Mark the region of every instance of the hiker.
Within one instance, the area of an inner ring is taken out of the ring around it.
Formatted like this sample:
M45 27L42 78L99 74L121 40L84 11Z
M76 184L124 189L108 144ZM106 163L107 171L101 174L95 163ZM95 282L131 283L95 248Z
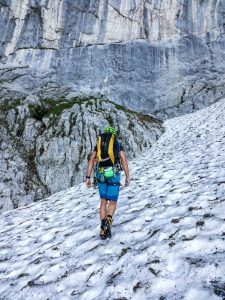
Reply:
M104 239L111 236L111 231L112 219L116 209L116 206L119 194L120 182L120 172L121 168L120 161L121 161L123 169L125 172L126 178L125 185L128 186L130 182L128 166L126 156L123 145L117 140L116 135L116 130L112 127L106 127L103 134L98 137L97 143L91 156L89 162L86 175L86 185L89 189L91 186L91 182L90 178L93 167L97 158L98 164L97 179L99 192L101 200L100 211L101 228L100 229L100 237Z

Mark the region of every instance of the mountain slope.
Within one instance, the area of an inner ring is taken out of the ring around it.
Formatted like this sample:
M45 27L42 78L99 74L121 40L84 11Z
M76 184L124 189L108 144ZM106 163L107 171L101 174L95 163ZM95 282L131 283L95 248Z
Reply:
M202 299L224 299L225 295L225 235L224 212L225 190L225 144L224 140L225 134L224 117L225 99L205 109L192 114L165 121L166 131L152 148L138 159L130 163L132 182L129 188L122 187L113 227L113 235L111 240L101 241L98 236L99 232L98 208L99 202L97 190L88 190L82 185L54 195L49 198L28 207L5 213L1 218L0 229L0 299L142 299L183 299L187 300Z

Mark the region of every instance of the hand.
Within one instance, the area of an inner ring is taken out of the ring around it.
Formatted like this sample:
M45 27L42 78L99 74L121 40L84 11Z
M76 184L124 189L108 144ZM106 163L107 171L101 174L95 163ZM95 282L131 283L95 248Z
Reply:
M129 186L130 182L130 178L128 177L126 177L125 184L125 186Z
M89 188L91 187L91 182L90 178L87 178L85 184L86 182L86 187Z

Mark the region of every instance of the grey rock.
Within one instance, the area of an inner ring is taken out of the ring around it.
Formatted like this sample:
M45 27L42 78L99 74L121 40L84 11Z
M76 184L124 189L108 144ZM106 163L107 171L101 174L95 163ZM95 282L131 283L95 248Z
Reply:
M0 139L5 140L0 146L0 212L5 210L29 204L46 196L76 185L84 180L89 155L96 145L96 137L103 128L110 124L117 128L120 140L124 143L128 157L134 157L150 147L156 141L163 131L162 123L149 115L143 115L119 106L105 99L84 99L70 98L69 103L63 99L55 101L48 99L39 99L34 101L29 97L20 102L16 102L15 106L7 105L0 118L3 128L0 134Z
M83 180L88 155L93 149L99 129L112 122L118 127L121 139L125 144L129 157L133 157L151 146L163 131L161 124L148 116L147 120L142 116L121 108L103 99L111 99L118 104L149 114L153 113L161 118L173 117L203 108L224 97L225 89L225 4L223 0L192 0L188 1L168 0L145 0L121 1L87 0L83 1L65 0L46 1L24 0L5 0L0 2L0 153L0 182L4 184L5 195L0 200L1 210L20 206L42 198L47 195L74 185ZM44 98L54 99L62 109L62 101L67 103L66 109L56 113L51 107L53 101L43 103ZM70 105L75 97L84 98L88 96L101 99Z
M119 1L111 0L81 1L67 0L46 1L13 0L5 1L1 6L0 24L5 25L0 27L0 71L2 88L0 92L1 100L32 93L41 97L58 97L68 95L74 95L78 96L87 95L98 97L102 95L119 103L137 110L154 113L164 118L171 117L196 110L209 105L224 95L225 67L224 40L225 20L225 3L221 0L192 0L183 2L176 0L150 0Z

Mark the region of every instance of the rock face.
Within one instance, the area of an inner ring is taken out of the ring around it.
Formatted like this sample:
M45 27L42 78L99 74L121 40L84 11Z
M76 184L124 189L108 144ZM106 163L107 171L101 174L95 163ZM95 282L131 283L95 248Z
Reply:
M101 95L132 108L158 114L164 117L177 115L189 112L208 105L222 97L225 91L225 41L224 37L225 25L225 2L221 0L90 0L80 1L76 0L0 0L0 50L1 100L16 94L33 93L42 97L53 97L60 96L74 92L87 95Z
M125 106L136 111L155 114L163 118L170 117L193 111L208 105L223 97L225 90L225 2L221 0L42 0L0 0L0 153L0 210L5 210L35 201L47 195L69 187L81 181L89 152L93 149L98 129L107 124L117 124L130 156L140 152L150 146L162 132L162 126L153 119L123 108ZM111 99L113 103L102 99Z
M123 107L102 99L80 99L74 98L66 100L62 98L57 100L27 97L26 99L21 99L9 104L0 106L0 120L1 124L0 141L0 212L30 203L40 199L47 195L66 189L83 181L85 177L88 156L96 145L96 138L100 130L109 124L113 125L117 128L119 140L123 141L128 157L134 157L152 145L161 134L163 130L161 123L149 115L145 115L129 110L125 110Z

